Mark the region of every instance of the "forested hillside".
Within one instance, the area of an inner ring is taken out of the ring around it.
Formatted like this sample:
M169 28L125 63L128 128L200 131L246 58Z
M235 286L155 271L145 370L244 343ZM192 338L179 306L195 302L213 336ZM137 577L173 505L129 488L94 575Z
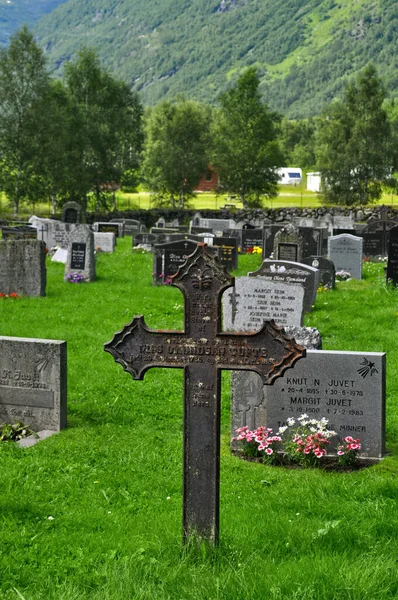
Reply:
M65 2L65 0L0 0L0 45L4 45L8 43L10 35L20 28L25 23L31 26L42 16L54 10L60 3Z
M114 75L123 79L137 90L145 104L154 104L162 98L184 93L187 97L212 102L235 81L246 66L257 65L261 79L261 92L271 107L291 117L301 117L318 114L323 106L341 93L349 77L355 74L370 61L374 63L390 93L398 95L398 13L395 0L145 0L67 0L37 24L35 31L54 71L62 70L63 63L71 58L79 47L84 45L96 48L103 63Z

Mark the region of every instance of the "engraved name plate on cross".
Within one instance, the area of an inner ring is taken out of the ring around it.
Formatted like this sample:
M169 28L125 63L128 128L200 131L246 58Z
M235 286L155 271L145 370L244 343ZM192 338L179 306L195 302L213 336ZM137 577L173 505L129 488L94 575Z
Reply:
M159 331L148 329L142 316L137 317L103 347L134 379L142 380L146 371L153 367L183 368L185 376L184 407L183 523L184 539L193 536L216 543L219 535L220 408L220 392L221 370L253 370L261 376L265 384L270 384L288 368L305 355L305 350L290 339L271 321L266 322L258 333L230 333L221 331L221 296L225 289L234 285L234 280L226 271L213 252L202 243L172 277L172 284L181 290L185 298L184 331Z

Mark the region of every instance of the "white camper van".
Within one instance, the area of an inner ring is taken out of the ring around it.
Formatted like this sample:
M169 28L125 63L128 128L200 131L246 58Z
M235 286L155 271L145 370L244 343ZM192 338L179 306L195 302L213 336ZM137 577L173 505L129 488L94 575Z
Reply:
M279 185L283 185L287 184L292 185L300 184L302 181L302 169L300 168L286 167L276 169L279 179Z

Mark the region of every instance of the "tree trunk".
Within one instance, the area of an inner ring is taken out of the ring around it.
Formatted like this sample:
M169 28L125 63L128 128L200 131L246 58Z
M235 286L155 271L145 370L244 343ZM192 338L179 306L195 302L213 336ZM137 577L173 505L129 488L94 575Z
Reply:
M53 194L51 197L51 214L54 215L56 214L57 208L57 198L56 194Z

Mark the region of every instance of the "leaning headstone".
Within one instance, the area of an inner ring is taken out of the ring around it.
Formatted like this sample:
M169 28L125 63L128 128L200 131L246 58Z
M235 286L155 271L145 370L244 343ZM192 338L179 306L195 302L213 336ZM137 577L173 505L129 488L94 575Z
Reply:
M257 271L248 273L249 277L256 277L261 276L270 281L277 283L281 283L300 284L304 289L304 312L311 312L316 298L316 294L319 283L319 271L315 268L304 264L287 261L279 261L265 260Z
M114 252L115 248L116 241L115 234L110 232L94 232L94 243L95 249L102 252L106 252L110 253Z
M350 272L351 278L358 279L362 279L363 238L349 234L342 234L335 236L331 236L328 241L328 258L335 264L336 273L340 271Z
M298 363L294 370L277 380L273 386L264 390L264 400L260 409L263 413L261 425L271 428L275 431L286 424L288 417L297 418L304 413L308 414L309 418L319 420L324 417L329 420L329 428L337 432L340 437L350 436L360 438L362 447L360 456L378 458L385 454L385 353L379 353L308 350L306 359Z
M330 260L322 256L310 256L303 259L303 263L311 266L319 270L319 284L326 288L331 289L335 289L335 270L334 263Z
M0 241L0 293L8 295L14 293L23 296L46 296L46 247L44 242L32 239L20 240Z
M304 240L297 228L290 224L288 224L278 231L274 239L274 246L273 255L277 261L278 260L297 262L301 262L303 256Z
M75 275L81 276L83 281L88 282L94 281L96 276L95 265L94 242L94 233L85 225L78 225L72 234L68 250L68 257L65 272L65 280L73 279Z
M60 248L58 248L54 253L51 258L52 263L53 262L57 262L61 263L66 264L68 255L68 251L64 249Z
M197 246L197 242L189 240L183 240L154 245L154 257L153 280L153 284L169 284L172 276L176 273L179 267L184 264L188 257L193 253Z
M44 430L58 431L66 426L67 363L66 346L66 341L27 338L5 337L1 336L0 341L0 425L20 421L37 432Z
M81 222L81 217L82 209L81 205L75 202L66 202L63 207L62 217L62 221L67 223L80 224Z
M229 331L243 331L247 332L258 331L262 327L264 320L273 320L280 326L293 326L298 327L302 326L303 312L304 288L300 284L276 283L261 276L253 277L236 277L234 288L226 291L223 297L223 329Z
M257 334L233 334L221 332L220 297L223 291L232 285L232 279L211 252L203 245L198 245L196 250L181 267L171 282L183 292L185 302L184 331L156 331L148 328L142 316L136 317L104 347L135 379L143 379L145 372L151 367L183 368L185 380L184 407L184 432L183 525L184 538L204 539L211 542L217 542L219 534L220 449L220 404L221 370L250 370L259 374L265 383L271 383L305 354L305 350L284 335L282 331L272 323L266 323Z
M398 284L398 226L390 230L388 253L388 258L386 274L387 280L394 284Z

